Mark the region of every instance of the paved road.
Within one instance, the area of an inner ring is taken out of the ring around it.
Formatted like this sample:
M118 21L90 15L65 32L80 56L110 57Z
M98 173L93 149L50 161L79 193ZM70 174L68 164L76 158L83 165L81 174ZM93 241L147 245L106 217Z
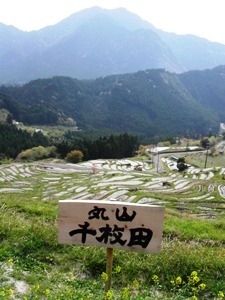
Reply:
M216 149L223 148L224 150L225 146L225 141L222 141L217 144L215 146Z
M160 159L161 157L169 154L171 156L182 153L182 154L189 153L187 152L193 153L206 152L206 150L199 150L195 151L191 150L186 150L188 151L172 152L168 152L160 153L160 152L152 156L153 163L155 167L153 170L155 172L160 173L164 173L165 171L163 167L163 164L161 163L161 159Z
M161 161L160 157L164 155L159 153L154 155L153 154L152 160L155 167L153 170L153 172L161 173L164 172L164 169L162 164Z

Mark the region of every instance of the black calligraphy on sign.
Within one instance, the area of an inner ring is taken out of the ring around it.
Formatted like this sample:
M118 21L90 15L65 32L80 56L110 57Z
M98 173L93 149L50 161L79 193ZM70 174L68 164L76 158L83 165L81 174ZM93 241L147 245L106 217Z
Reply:
M117 207L116 212L116 219L119 221L127 221L131 222L135 217L136 216L136 212L134 210L131 216L128 215L127 211L127 207L123 207L123 212L124 213L120 214L120 211Z
M114 244L119 243L120 245L124 245L126 242L126 240L122 240L121 238L122 236L122 232L124 232L124 228L120 228L116 225L114 225L114 228L111 228L107 223L106 226L98 229L103 234L99 237L96 237L96 240L100 242L105 242L103 243L107 244L109 240L110 244Z
M86 238L87 234L89 234L93 236L97 235L96 234L96 230L90 229L87 228L91 225L87 222L84 222L84 225L78 224L78 226L82 229L78 229L70 231L69 234L71 236L73 236L77 234L81 234L82 235L82 239L81 240L83 244L86 242Z
M94 229L89 228L90 224L85 221L84 224L77 224L81 228L70 231L69 234L71 237L78 234L81 234L81 243L85 244L88 235L94 236L98 242L106 244L112 244L110 245L117 244L124 246L127 242L127 246L130 247L137 245L143 247L141 248L146 248L152 239L153 233L151 229L142 227L134 228L129 229L130 236L129 240L123 239L124 227L120 227L115 224L111 228L109 224L107 224L103 227L98 228L98 231ZM105 208L100 208L94 205L94 208L88 212L88 219L95 219L110 220L106 213L107 212ZM134 210L130 216L127 212L127 207L123 207L122 214L117 207L115 214L116 219L121 222L132 222L136 215Z
M127 246L139 245L143 247L144 248L146 248L151 240L153 233L151 229L145 228L132 228L134 229L130 229L130 240Z
M109 220L109 217L104 215L106 211L106 209L104 208L99 208L96 206L94 206L94 209L90 211L89 210L88 216L89 214L89 218L87 219L92 219L97 218L95 219Z

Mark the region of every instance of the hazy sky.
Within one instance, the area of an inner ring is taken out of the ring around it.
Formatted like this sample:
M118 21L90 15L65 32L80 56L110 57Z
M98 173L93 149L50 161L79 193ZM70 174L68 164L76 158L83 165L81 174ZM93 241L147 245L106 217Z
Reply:
M49 25L53 25L72 14L83 9L88 7L97 6L110 9L120 7L124 7L140 16L141 18L150 22L156 27L165 31L181 34L192 34L225 44L225 0L118 0L30 0L0 0L0 22L9 25L13 25L18 28L27 31L39 29Z

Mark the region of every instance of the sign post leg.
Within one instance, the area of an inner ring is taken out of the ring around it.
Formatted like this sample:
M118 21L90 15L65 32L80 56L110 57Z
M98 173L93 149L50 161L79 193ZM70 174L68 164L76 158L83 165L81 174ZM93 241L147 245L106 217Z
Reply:
M105 284L105 292L108 292L109 291L111 287L112 276L112 272L113 256L113 248L107 248L107 255L106 268L107 280Z

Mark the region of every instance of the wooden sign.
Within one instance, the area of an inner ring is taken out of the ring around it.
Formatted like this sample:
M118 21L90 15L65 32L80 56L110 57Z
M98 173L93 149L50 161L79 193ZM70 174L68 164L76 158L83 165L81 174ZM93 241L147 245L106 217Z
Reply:
M78 201L72 200L63 200L59 202L59 226L58 239L60 244L68 244L105 247L110 248L115 248L123 250L129 250L147 253L159 253L161 248L164 213L164 207L120 202L98 201L92 201L82 200Z

